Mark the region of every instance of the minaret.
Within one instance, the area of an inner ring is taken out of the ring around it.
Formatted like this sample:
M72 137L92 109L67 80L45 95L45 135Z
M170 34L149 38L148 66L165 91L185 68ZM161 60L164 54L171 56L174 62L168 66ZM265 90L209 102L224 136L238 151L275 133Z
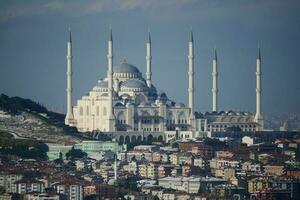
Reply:
M148 40L146 46L147 50L146 61L147 66L146 79L147 84L148 88L151 88L151 75L152 77L151 64L152 59L151 52L151 36L149 31L148 36Z
M71 30L69 33L69 40L67 43L67 57L66 55L67 61L67 90L66 88L67 96L67 112L65 120L65 124L70 125L71 125L74 118L72 106L72 56L72 41Z
M115 153L114 158L115 156L114 165L114 180L116 184L117 178L117 156Z
M255 121L261 125L263 126L263 117L261 113L261 94L262 90L261 85L261 74L262 76L261 69L261 55L260 48L258 48L258 54L256 62L256 110Z
M212 110L213 112L217 112L218 110L218 100L217 102L218 95L217 97L218 93L218 84L217 79L218 75L217 66L217 53L215 48L214 50L214 56L212 64Z
M108 52L107 56L108 62L108 69L107 73L108 81L108 91L109 89L108 96L109 100L108 105L108 125L109 123L108 131L114 131L115 129L115 119L113 111L113 44L112 31L110 28L110 33L108 43Z
M194 115L194 68L193 70L194 60L193 37L193 33L191 30L190 35L189 44L188 46L189 52L188 56L189 66L188 74L189 80L188 92L189 96L189 101L188 105L191 111L190 116L193 117Z

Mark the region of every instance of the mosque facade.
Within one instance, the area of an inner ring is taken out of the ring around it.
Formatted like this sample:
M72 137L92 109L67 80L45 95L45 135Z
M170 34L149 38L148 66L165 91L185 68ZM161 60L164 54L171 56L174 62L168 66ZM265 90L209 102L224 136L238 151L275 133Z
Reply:
M121 143L125 143L144 140L145 138L149 140L156 139L160 141L168 141L175 137L180 137L184 139L191 139L205 135L206 132L225 131L229 128L237 127L244 131L258 131L263 130L263 118L261 112L261 61L260 50L257 58L256 69L256 114L254 115L248 112L228 112L218 111L218 83L217 58L216 51L212 64L212 111L202 114L194 110L194 43L193 34L191 31L188 46L188 104L187 106L182 103L178 103L168 98L167 94L156 87L152 81L152 60L151 37L149 33L146 45L146 75L145 79L137 67L129 63L125 60L121 63L117 65L113 66L113 41L112 32L110 32L107 57L108 64L106 77L100 79L88 94L77 100L76 105L72 106L72 43L71 32L67 46L67 112L65 120L65 124L75 127L81 132L87 132L96 131L105 133L115 138Z

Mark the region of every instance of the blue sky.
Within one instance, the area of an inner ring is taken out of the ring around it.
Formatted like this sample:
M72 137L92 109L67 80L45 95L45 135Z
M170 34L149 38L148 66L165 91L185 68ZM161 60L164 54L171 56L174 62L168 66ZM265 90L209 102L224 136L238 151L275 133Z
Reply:
M167 93L170 98L178 102L187 103L187 46L189 31L193 29L195 44L195 85L196 107L202 112L211 110L211 66L214 45L217 49L219 61L219 109L224 110L242 110L254 112L255 108L255 66L258 42L260 43L262 54L263 89L262 108L265 114L300 113L300 68L299 64L300 44L300 3L296 0L145 0L126 0L52 1L23 1L5 0L0 2L0 93L5 93L11 96L19 96L33 99L56 111L65 112L66 98L66 46L68 27L72 27L73 39L74 102L89 91L96 83L98 79L105 76L107 67L106 48L109 26L113 28L114 42L114 63L118 64L125 58L132 64L136 66L144 73L146 68L145 55L145 45L148 28L152 34L153 67L153 81L156 86Z

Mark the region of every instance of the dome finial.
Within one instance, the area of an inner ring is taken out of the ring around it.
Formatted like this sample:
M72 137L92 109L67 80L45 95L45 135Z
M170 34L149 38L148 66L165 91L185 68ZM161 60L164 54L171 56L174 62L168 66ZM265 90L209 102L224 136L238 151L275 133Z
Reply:
M190 38L189 42L192 42L193 44L193 31L191 29L190 34Z
M150 30L148 30L148 43L151 43L151 37Z
M214 59L217 60L217 55L216 44L214 47Z
M127 63L127 59L128 58L124 57L122 62L120 63Z
M113 41L112 31L111 24L109 27L110 31L109 36L109 41Z
M68 28L69 32L69 42L72 43L72 39L71 28L70 27Z
M261 53L260 48L260 44L258 42L258 54L257 59L261 60Z
M190 41L188 42L194 42L193 31L192 26L190 29Z

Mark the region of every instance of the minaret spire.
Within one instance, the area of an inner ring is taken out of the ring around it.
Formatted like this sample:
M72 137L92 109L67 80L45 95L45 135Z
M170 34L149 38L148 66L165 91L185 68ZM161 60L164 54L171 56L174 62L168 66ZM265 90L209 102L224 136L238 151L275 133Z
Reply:
M193 33L194 32L190 31L190 35L189 42L192 43L194 42L193 37Z
M261 130L263 130L263 117L261 113L261 95L262 91L261 82L261 74L262 76L261 69L261 54L260 47L258 47L258 53L256 61L256 108L255 121L261 126L260 129Z
M217 79L218 75L217 62L217 52L215 47L214 49L214 57L212 63L212 110L213 112L217 112L218 110L218 103L217 99L218 95L218 84Z
M151 88L152 83L151 79L152 75L151 64L152 60L151 49L151 39L150 30L148 33L148 39L146 45L147 54L146 57L146 63L147 67L146 74L146 80L148 88Z
M151 44L151 35L149 30L148 33L148 39L149 40L146 42Z
M70 29L69 32L69 42L72 43L72 35Z
M117 169L117 156L115 153L114 158L114 182L116 183L118 178Z
M110 27L109 40L107 40L112 42L113 41L112 30Z
M72 104L72 57L73 59L72 52L72 41L71 32L69 29L69 40L67 43L67 57L66 55L67 61L67 90L66 88L67 94L67 112L65 120L65 124L70 125L74 124L73 123L74 118Z
M194 45L193 37L193 33L191 30L190 35L188 49L189 55L188 53L189 68L188 72L189 82L188 92L189 96L189 105L188 103L190 110L190 115L192 119L194 116L194 50L193 43Z
M112 30L110 27L110 31L108 43L108 52L107 56L108 62L108 70L107 72L109 96L108 94L109 101L108 104L108 131L114 131L115 129L115 119L113 111L113 43Z
M217 51L215 46L214 49L214 60L217 60Z

